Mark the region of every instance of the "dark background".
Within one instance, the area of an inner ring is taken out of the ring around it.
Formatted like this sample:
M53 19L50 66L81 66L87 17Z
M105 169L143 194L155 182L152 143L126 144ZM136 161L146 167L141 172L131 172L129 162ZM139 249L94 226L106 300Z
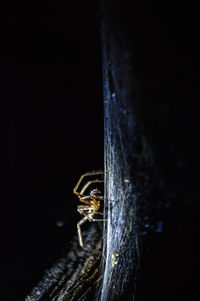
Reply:
M100 34L98 8L97 1L75 1L69 3L62 1L45 1L11 2L6 11L3 32L5 51L1 58L2 84L2 99L8 106L8 116L7 135L9 184L8 191L8 218L7 225L8 233L6 242L9 258L8 264L3 271L8 277L8 287L4 300L21 300L41 278L44 271L52 265L76 233L76 224L80 217L76 211L77 199L72 192L79 177L86 171L103 169L103 114ZM61 220L65 222L63 227L58 227L56 223Z

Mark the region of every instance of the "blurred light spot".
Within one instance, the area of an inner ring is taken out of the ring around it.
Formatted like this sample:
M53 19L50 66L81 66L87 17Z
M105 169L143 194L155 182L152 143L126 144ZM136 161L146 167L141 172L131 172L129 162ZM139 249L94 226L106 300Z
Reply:
M56 223L56 226L61 227L65 226L64 225L64 222L62 220L58 220Z

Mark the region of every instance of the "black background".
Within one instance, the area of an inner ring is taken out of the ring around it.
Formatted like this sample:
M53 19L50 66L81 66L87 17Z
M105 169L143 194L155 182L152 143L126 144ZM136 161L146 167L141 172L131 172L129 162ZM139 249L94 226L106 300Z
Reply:
M76 210L77 200L72 191L80 175L86 171L103 169L103 116L101 54L99 19L99 14L97 1L80 1L76 0L68 3L63 1L40 1L16 2L10 3L6 11L3 32L6 48L4 54L1 58L2 84L2 99L8 106L8 118L7 135L9 183L8 192L8 232L6 244L10 260L3 271L8 277L8 288L4 300L18 300L23 298L41 278L45 269L49 268L60 255L71 239L76 233L76 223L80 218ZM56 225L58 220L64 221L64 228Z

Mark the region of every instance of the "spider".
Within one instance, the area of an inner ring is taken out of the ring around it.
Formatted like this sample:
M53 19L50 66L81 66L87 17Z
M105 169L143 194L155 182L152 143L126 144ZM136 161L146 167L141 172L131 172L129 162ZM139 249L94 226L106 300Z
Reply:
M83 243L81 231L81 227L80 226L88 220L89 222L96 221L104 221L104 219L95 219L94 216L98 214L98 215L102 215L104 214L98 211L100 207L100 201L104 199L104 198L101 194L101 190L95 189L91 190L90 194L88 195L84 195L84 193L88 188L91 184L104 182L103 180L97 179L89 181L85 184L80 192L81 193L77 192L77 190L80 184L85 177L97 175L101 175L104 173L101 171L92 171L94 172L89 172L82 175L76 185L73 191L73 193L77 195L80 201L88 205L78 205L77 211L82 215L84 215L84 216L77 224L77 228L80 246L83 247Z

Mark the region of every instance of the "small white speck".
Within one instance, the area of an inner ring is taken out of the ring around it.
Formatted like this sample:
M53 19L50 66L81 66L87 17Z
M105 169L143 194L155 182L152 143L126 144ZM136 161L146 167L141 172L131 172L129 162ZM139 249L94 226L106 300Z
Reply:
M125 179L124 182L129 183L130 181L131 180Z
M118 262L119 257L119 253L115 252L116 253L112 254L112 267L114 267Z

